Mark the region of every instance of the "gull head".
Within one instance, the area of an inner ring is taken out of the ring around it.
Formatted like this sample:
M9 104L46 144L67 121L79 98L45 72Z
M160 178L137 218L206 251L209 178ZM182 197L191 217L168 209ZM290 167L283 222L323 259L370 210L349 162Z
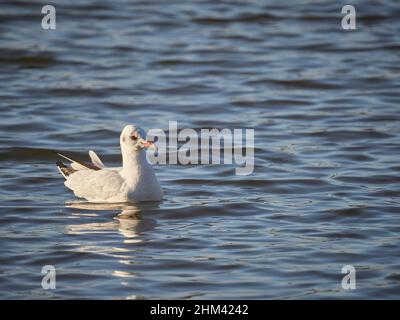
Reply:
M145 148L146 148L150 147L154 145L153 143L148 141L145 139L146 135L145 131L141 128L133 125L128 125L124 127L120 136L120 140L121 148L124 150L139 151Z

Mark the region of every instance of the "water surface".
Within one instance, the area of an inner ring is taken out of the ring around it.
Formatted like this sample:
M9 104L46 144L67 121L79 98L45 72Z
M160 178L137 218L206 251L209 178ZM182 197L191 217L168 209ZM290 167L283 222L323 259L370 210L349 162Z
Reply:
M256 299L383 298L396 299L400 297L400 212L399 208L400 180L400 94L400 8L397 1L353 1L357 11L357 31L341 30L341 3L334 1L167 1L56 1L57 29L50 31L40 29L42 1L14 1L1 1L0 10L0 299L69 299L74 298L131 299L175 298L184 299ZM198 166L167 165L154 168L165 191L164 201L160 204L103 206L77 202L55 167L56 158L50 150L68 151L86 161L88 148L96 150L108 165L120 165L119 132L126 123L133 123L143 127L168 129L168 120L176 120L181 128L255 128L255 172L248 176L236 176L233 166L204 165ZM347 291L341 288L342 265L353 265L357 271L357 290ZM57 290L42 290L41 271L44 265L55 265L57 273Z

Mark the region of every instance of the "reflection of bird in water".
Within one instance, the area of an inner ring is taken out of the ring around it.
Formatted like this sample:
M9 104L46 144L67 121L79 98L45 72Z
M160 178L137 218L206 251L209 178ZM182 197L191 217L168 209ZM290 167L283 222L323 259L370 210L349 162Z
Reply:
M101 203L75 202L66 203L66 207L75 209L91 211L90 213L86 212L82 212L74 213L75 216L99 216L99 211L111 211L113 220L105 222L96 222L68 225L66 229L67 234L102 234L117 231L125 237L124 243L140 242L141 240L137 238L141 232L147 231L153 229L156 224L156 221L152 219L142 217L142 212L158 208L158 203L149 203L127 204L121 203L117 204ZM115 215L115 211L117 211L117 215Z
M144 237L143 232L151 230L155 227L156 223L155 219L143 218L152 210L158 208L158 203L150 202L131 204L133 203L118 203L114 204L108 203L103 204L75 201L66 204L66 207L72 209L71 215L76 217L81 223L71 224L66 227L66 233L70 235L78 235L78 239L86 239L74 245L72 250L81 253L94 253L105 257L117 262L117 264L113 264L112 275L119 278L129 278L136 277L137 273L131 267L135 262L137 258L142 251L141 243ZM124 236L121 241L120 235ZM90 223L83 223L88 220Z

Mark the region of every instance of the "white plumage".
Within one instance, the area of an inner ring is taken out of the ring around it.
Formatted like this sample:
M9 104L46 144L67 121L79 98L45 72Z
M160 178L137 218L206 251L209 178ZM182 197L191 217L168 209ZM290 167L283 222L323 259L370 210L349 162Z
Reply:
M90 150L89 151L89 155L93 164L100 168L104 168L105 167L103 163L94 151Z
M77 197L84 198L91 202L127 202L150 201L158 201L162 199L162 190L158 182L153 169L151 165L147 162L144 148L152 146L153 144L145 140L143 129L128 124L123 130L120 137L120 142L122 154L122 167L109 168L105 167L103 163L94 151L90 150L89 155L92 161L93 165L86 164L72 159L60 154L59 155L71 162L71 167L67 167L63 164L59 162L57 165L60 171L66 179L65 186L72 190Z

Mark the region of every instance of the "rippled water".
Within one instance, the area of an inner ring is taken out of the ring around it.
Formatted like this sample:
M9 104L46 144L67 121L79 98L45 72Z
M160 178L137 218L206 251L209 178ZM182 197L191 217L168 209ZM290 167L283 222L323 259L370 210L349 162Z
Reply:
M57 29L48 31L40 29L42 1L13 1L0 3L0 229L1 243L0 266L0 298L122 298L211 298L400 298L399 214L400 174L400 105L400 7L397 1L352 1L357 11L357 31L341 30L341 3L336 1L111 1L56 1ZM120 129L129 122L147 128L168 128L168 120L177 120L181 128L255 128L255 172L249 176L235 176L233 166L204 165L198 166L160 165L155 168L165 192L164 201L160 204L104 206L78 202L66 187L54 164L56 158L50 150L70 151L83 160L91 147L101 154L109 166L120 163L118 140ZM348 291L341 289L342 265L353 265L357 271L357 289ZM57 289L45 291L41 287L43 265L55 265L57 274Z

